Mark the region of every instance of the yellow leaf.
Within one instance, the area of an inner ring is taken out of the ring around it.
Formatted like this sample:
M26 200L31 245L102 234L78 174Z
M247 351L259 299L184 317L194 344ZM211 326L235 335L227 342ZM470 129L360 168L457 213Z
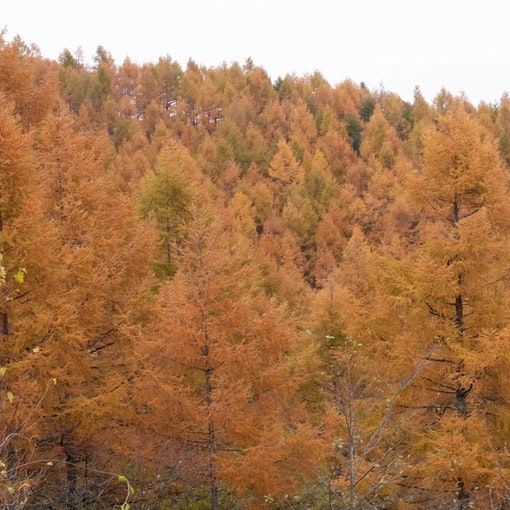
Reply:
M7 392L7 397L10 403L13 403L14 396L12 392L10 391Z
M38 353L40 351L40 347L38 346L37 346L33 348L32 351L34 353Z
M1 376L5 375L7 368L5 367L0 367L0 376Z

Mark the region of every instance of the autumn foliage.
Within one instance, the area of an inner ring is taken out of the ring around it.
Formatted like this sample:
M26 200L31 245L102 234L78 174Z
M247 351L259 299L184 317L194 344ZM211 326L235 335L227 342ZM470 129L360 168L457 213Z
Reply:
M207 69L190 60L185 69L168 57L151 64L116 63L102 46L89 64L66 49L55 63L18 38L0 40L0 504L5 509L317 509L504 509L510 502L510 282L509 99L505 95L497 105L473 104L442 89L429 105L417 90L411 104L386 91L371 91L348 80L333 87L319 74L271 79L250 60Z

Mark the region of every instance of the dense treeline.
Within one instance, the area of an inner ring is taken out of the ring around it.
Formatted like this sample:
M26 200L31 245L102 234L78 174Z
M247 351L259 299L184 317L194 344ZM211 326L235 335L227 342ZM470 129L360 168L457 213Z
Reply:
M120 65L100 46L91 65L65 49L57 62L43 58L35 46L0 39L0 479L0 507L7 509L316 509L501 509L510 507L510 189L510 99L476 106L442 89L430 105L416 89L412 104L385 90L374 91L348 81L332 86L318 72L306 77L287 76L274 81L250 60L207 69L190 60L185 69L168 57L142 65L127 60Z

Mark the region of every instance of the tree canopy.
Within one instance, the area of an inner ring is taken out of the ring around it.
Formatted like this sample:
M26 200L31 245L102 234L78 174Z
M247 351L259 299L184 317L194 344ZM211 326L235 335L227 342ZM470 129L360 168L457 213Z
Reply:
M429 105L417 87L412 104L385 90L370 90L349 80L332 86L321 75L288 75L275 81L251 60L208 68L190 60L184 69L168 55L154 63L117 65L104 47L98 48L91 65L65 48L57 61L48 60L17 38L10 42L0 37L0 500L2 508L23 509L296 509L503 509L510 499L510 400L508 372L510 345L510 275L509 100L475 106L443 89Z

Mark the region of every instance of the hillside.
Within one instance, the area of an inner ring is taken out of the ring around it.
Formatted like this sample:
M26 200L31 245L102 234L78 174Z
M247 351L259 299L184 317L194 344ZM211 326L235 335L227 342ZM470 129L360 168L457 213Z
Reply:
M18 38L10 42L0 38L0 311L0 507L8 509L315 509L504 509L510 500L510 384L508 367L510 348L510 98L475 106L443 89L429 105L417 87L412 104L387 90L374 91L348 80L332 87L318 72L308 76L287 75L273 82L252 60L207 69L190 60L185 69L167 56L154 63L116 65L106 49L98 47L93 66L64 49L58 61L48 60Z

